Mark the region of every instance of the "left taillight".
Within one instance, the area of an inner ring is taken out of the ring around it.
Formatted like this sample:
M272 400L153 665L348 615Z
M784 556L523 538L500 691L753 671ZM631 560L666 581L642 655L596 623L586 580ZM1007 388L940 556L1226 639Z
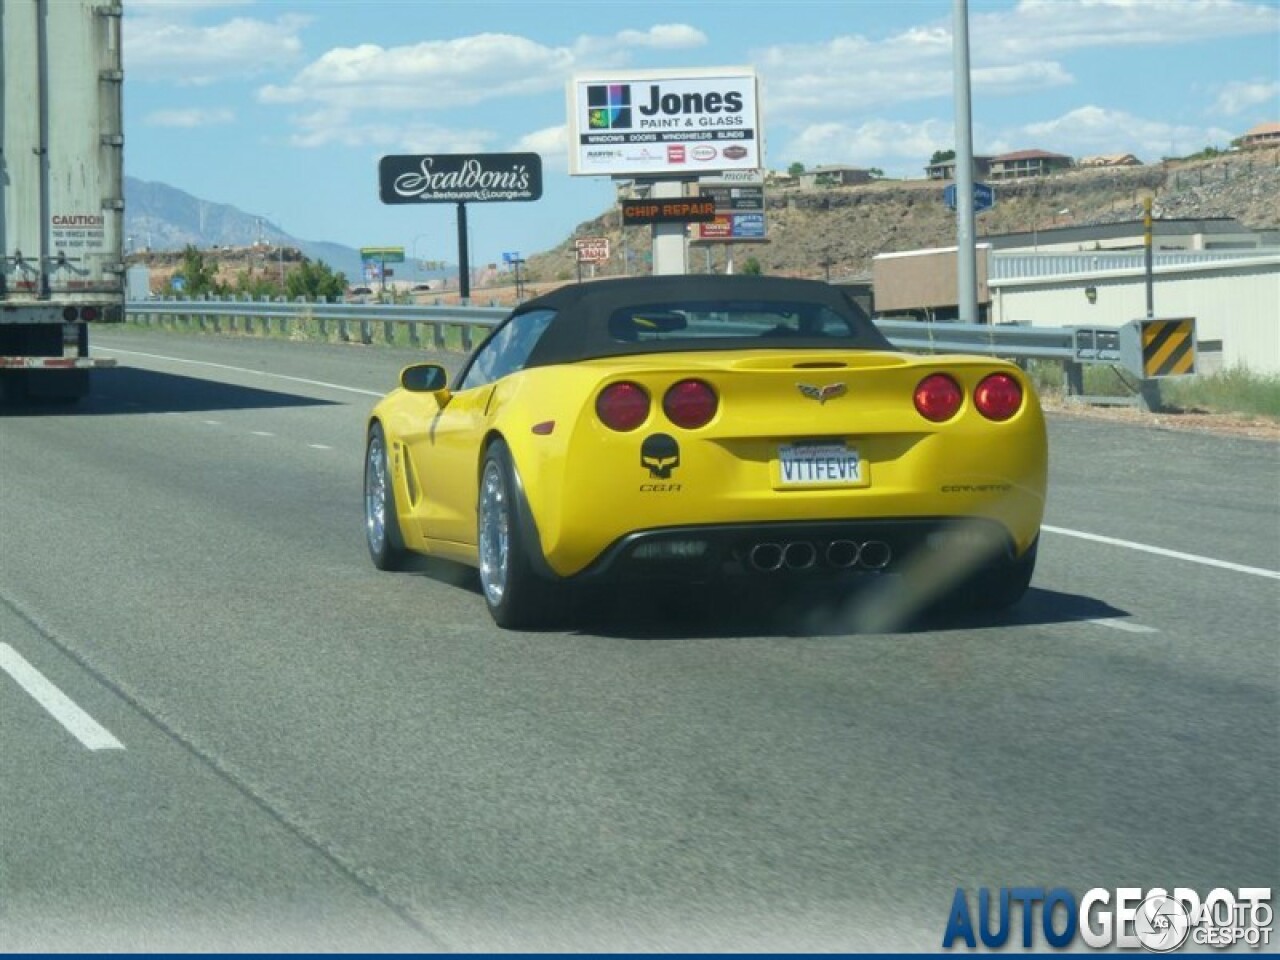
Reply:
M1016 414L1023 404L1023 391L1020 384L1013 376L1003 373L996 373L988 376L981 381L974 392L974 405L982 415L991 420L1000 421L1008 420Z
M627 381L612 383L601 391L596 400L596 410L598 418L608 427L616 431L625 432L636 429L648 418L650 406L650 397L641 385Z
M964 394L957 382L946 374L937 373L929 375L919 382L915 389L913 398L916 409L925 418L933 422L943 422L954 416L963 404Z
M685 429L695 429L706 425L714 416L718 408L718 397L713 387L704 381L695 379L679 381L666 391L663 401L663 410L669 420L675 425Z

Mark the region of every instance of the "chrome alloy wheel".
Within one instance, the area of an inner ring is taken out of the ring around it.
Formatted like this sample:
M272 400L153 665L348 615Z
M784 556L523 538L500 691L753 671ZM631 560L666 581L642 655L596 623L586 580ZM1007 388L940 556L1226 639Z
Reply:
M480 490L478 533L481 584L490 605L495 606L501 603L506 591L510 558L510 515L506 480L500 464L493 459L485 464Z
M370 438L367 454L365 478L365 516L366 534L370 550L376 554L381 554L386 547L387 529L388 498L391 494L388 480L386 452L381 435L376 430Z

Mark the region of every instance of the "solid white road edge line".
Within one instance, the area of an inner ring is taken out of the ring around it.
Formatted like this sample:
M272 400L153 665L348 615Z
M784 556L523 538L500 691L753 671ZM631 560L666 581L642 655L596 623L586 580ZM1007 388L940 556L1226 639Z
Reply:
M1107 544L1156 555L1257 576L1280 580L1280 572L1216 559L1101 535L1043 524L1041 530L1052 533Z
M246 374L299 383L361 395L381 398L387 391L377 392L320 381L205 361L201 361L164 355L105 347L94 347L102 352L160 360L177 363L203 366Z
M7 644L0 643L0 667L52 716L87 748L91 750L125 749L123 744L98 723Z

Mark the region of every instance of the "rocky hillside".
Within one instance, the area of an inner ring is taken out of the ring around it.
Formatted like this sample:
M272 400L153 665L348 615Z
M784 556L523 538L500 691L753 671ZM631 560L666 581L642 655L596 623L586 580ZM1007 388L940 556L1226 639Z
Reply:
M1280 150L1271 149L1110 170L1078 170L1052 177L996 184L996 207L977 216L978 236L1137 220L1142 216L1142 195L1152 193L1155 218L1186 219L1233 217L1252 229L1280 229ZM939 181L882 181L857 187L766 189L768 244L733 244L734 265L739 271L748 257L756 257L765 273L838 278L869 271L872 256L882 253L955 244L954 214L943 205ZM649 227L621 228L617 208L580 226L559 248L528 258L529 280L536 282L567 280L577 275L573 240L579 237L609 236L613 258L596 269L597 276L645 272L644 255L649 249ZM696 271L724 269L726 249L722 243L692 250L689 269ZM630 271L624 269L624 251L630 249Z

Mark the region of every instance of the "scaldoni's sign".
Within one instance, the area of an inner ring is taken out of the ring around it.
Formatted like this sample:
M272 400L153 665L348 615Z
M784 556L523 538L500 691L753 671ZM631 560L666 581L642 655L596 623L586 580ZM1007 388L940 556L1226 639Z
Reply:
M392 155L382 157L379 163L379 186L381 202L387 204L463 202L535 201L542 196L542 171L540 155L533 153Z

